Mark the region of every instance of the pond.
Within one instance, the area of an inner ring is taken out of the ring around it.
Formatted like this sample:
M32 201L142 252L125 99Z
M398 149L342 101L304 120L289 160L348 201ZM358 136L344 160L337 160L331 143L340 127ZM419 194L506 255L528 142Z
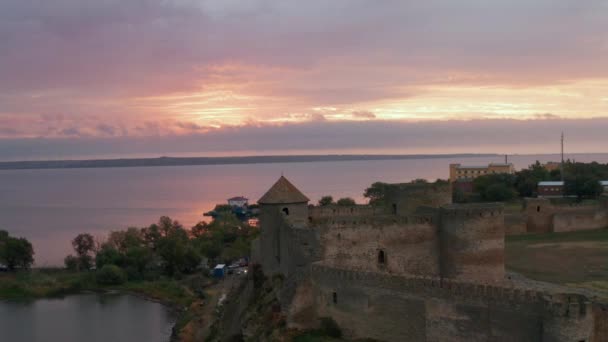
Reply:
M121 294L81 294L58 299L44 299L27 302L0 301L0 340L15 342L51 342L60 341L69 342L73 341L100 342L110 341L117 342L135 342L139 341L152 342L170 341L171 331L175 321L175 315L164 305L133 296Z

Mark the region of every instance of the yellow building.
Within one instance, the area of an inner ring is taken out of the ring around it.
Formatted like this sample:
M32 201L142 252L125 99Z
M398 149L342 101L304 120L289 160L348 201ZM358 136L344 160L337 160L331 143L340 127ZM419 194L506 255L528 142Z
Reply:
M514 167L512 163L491 163L486 166L464 166L460 164L450 164L450 182L460 181L471 180L483 175L503 173L512 174L514 173Z

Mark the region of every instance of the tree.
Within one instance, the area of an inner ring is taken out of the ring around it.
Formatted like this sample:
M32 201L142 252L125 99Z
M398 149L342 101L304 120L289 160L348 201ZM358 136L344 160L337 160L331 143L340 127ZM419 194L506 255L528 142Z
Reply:
M326 195L328 196L324 196L318 201L318 205L321 206L326 206L330 205L334 203L333 198L332 196Z
M108 243L104 243L100 248L96 254L95 260L97 268L98 269L102 268L105 265L112 265L123 266L125 262L124 257L115 247ZM66 260L66 267L70 268L67 263L67 257Z
M19 268L26 270L30 268L34 261L34 252L32 244L26 238L18 238L12 237L5 231L0 230L0 263L4 264L9 270L13 271Z
M119 285L124 283L127 279L125 272L117 266L113 265L104 265L96 274L96 279L99 284L106 285Z
M158 250L158 254L162 260L166 273L171 276L181 273L188 273L195 269L200 262L200 255L197 251L193 249L190 243L187 232L183 229L176 229L159 241Z
M67 269L71 271L77 271L79 267L79 259L76 257L70 254L64 258L64 264L66 268Z
M483 200L498 202L513 200L516 196L516 192L510 187L505 184L495 183L488 186L482 195Z
M385 202L388 195L389 190L391 187L391 185L386 183L380 182L374 182L370 187L366 189L364 193L364 197L369 198L369 204L376 206L387 204Z
M336 203L337 205L342 206L352 206L356 205L356 204L355 200L349 197L344 197L346 198L340 198Z
M515 176L510 174L491 174L478 177L473 180L474 191L478 193L483 201L505 201L513 199L517 194L514 187L515 183Z
M580 176L576 176L565 179L565 194L571 196L576 196L579 200L583 198L595 198L599 196L603 192L603 188L600 183L598 179L592 176L588 175L584 175Z
M84 234L80 234L73 239L72 245L77 255L78 261L78 265L77 270L88 270L92 268L93 264L93 257L92 255L95 249L95 242L93 236L90 234L86 233Z
M536 163L529 166L528 169L524 169L516 173L515 186L518 192L521 197L531 197L537 194L538 183L541 181L546 181L551 179L551 176L548 170L537 160Z

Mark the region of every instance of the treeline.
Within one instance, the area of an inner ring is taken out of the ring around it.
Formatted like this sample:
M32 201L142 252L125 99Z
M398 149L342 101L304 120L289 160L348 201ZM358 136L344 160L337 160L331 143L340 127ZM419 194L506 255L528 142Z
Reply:
M98 281L105 283L118 283L128 280L154 280L162 276L179 278L183 275L193 273L201 267L205 268L218 262L227 262L248 256L251 240L257 236L258 230L240 221L231 212L223 212L210 223L200 222L189 230L185 229L179 222L165 216L160 218L159 222L143 228L129 228L125 230L111 232L105 241L97 242L92 235L87 233L78 235L72 242L75 254L68 255L65 259L65 268L75 271L84 271L97 267ZM209 265L202 265L206 261Z
M538 195L538 183L542 181L560 181L562 177L560 169L549 171L538 161L528 167L512 174L491 174L478 177L473 180L473 194L467 194L458 189L454 189L454 202L487 201L507 201L527 197L534 197ZM608 164L601 164L596 162L588 163L581 163L568 160L564 164L564 195L577 198L579 200L586 198L596 198L604 191L599 181L608 180Z
M18 238L10 236L8 232L0 229L0 265L4 265L8 271L13 271L20 269L26 270L30 268L34 261L34 252L32 244L26 238Z

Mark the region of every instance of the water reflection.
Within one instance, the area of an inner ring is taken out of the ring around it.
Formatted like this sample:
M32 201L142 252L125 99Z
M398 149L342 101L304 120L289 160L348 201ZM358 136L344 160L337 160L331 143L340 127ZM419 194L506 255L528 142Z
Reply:
M107 341L125 342L132 341L169 341L172 327L175 321L174 315L165 307L160 304L144 300L133 296L116 294L85 294L71 296L61 299L47 299L30 302L0 302L0 340L15 342L48 342L63 341L67 342L76 341L98 342Z
M491 157L418 159L382 161L358 161L311 163L293 163L132 168L0 171L0 227L9 231L13 235L27 237L34 245L36 266L61 265L65 256L71 252L70 241L79 233L88 232L98 237L105 237L110 230L124 229L130 226L142 227L157 221L161 215L168 215L190 227L203 218L202 213L213 208L216 203L224 203L227 198L238 195L248 196L253 204L283 173L292 181L314 202L324 195L331 194L336 198L348 196L360 202L364 200L362 195L365 188L375 181L394 182L406 182L416 178L436 179L448 177L448 163L479 164L504 161L502 156ZM510 156L517 169L527 166L536 160L547 161L560 159L556 154L535 156ZM578 161L608 161L608 153L570 156Z

